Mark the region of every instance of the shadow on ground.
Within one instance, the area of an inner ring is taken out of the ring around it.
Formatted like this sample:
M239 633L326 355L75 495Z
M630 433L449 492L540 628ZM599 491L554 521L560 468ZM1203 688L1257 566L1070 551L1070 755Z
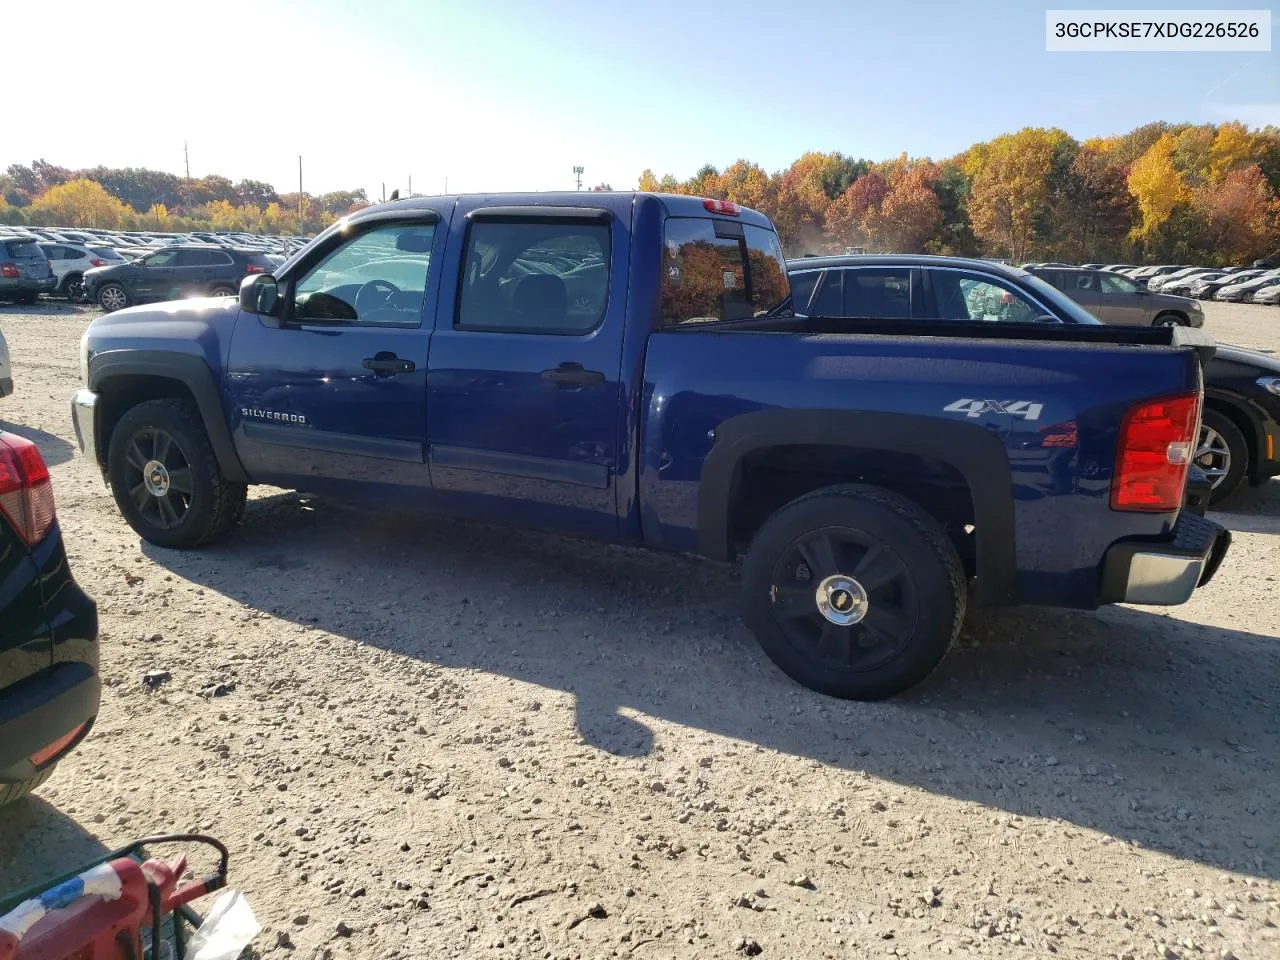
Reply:
M50 879L50 864L55 864L52 874L68 871L103 855L108 849L77 822L46 801L36 797L28 797L0 811L0 901L19 891ZM57 790L56 773L48 789Z
M74 452L73 445L53 434L21 424L13 423L0 418L0 432L10 432L23 437L37 444L43 458L48 466L52 467L70 460Z
M961 642L931 679L907 696L880 705L836 701L799 688L766 661L736 616L736 579L723 567L694 560L443 520L353 511L290 494L251 501L244 528L216 548L189 554L142 546L156 562L252 607L430 663L490 672L576 695L578 728L588 743L617 755L646 754L654 742L644 715L1019 814L1057 818L1190 860L1280 878L1279 821L1280 643L1247 630L1202 626L1127 607L1089 614L1037 611L985 613L971 619Z
M1227 511L1213 511L1212 518L1235 532L1280 534L1280 477L1262 484L1256 488L1246 487L1229 501Z

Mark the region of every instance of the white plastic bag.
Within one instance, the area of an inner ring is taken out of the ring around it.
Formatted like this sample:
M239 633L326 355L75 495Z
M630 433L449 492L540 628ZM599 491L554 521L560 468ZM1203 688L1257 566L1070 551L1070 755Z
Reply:
M225 890L215 901L202 923L189 940L187 950L188 960L235 960L258 934L261 928L247 901L238 890Z

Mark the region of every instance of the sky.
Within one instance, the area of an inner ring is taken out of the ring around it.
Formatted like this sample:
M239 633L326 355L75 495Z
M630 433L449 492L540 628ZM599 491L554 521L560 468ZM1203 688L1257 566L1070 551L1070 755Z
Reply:
M1061 127L1078 138L1121 133L1150 121L1280 123L1280 43L1269 53L1047 53L1044 9L1069 3L858 0L576 2L572 0L256 0L128 0L120 4L63 0L55 5L9 1L4 16L6 76L28 71L35 81L17 88L26 107L0 127L0 166L42 158L63 166L143 166L184 174L184 141L193 177L213 173L269 181L282 193L298 189L298 155L308 193L363 187L373 200L390 191L449 192L573 189L575 165L584 167L583 186L633 187L645 167L685 179L707 162L722 168L742 157L778 171L807 150L838 151L875 160L906 153L942 159L982 140L1026 126ZM1116 8L1239 8L1248 3L1129 3Z

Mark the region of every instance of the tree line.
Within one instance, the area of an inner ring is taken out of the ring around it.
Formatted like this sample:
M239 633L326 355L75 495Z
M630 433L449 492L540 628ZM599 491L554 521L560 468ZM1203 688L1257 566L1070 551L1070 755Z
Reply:
M863 248L875 251L1050 260L1240 264L1278 252L1280 234L1280 129L1229 122L1218 125L1150 123L1123 135L1078 141L1060 129L1027 128L999 136L942 161L902 156L878 162L837 153L807 152L784 170L771 173L743 158L721 171L707 164L686 181L644 170L638 188L726 199L760 210L775 222L789 256ZM171 231L201 229L310 234L370 202L362 188L320 194L277 193L269 183L211 175L193 180L142 168L70 170L39 159L30 165L12 164L0 177L0 222Z
M1027 128L974 145L961 154L939 162L905 155L879 163L838 153L807 152L785 170L771 174L744 158L721 171L709 164L685 181L644 170L638 188L725 199L760 210L774 220L789 256L863 248L873 251L1007 257L1014 261L1244 263L1276 252L1280 237L1280 129L1253 129L1232 121L1219 125L1150 123L1123 135L1078 141L1060 129Z
M41 160L28 165L12 164L0 176L0 223L156 231L224 230L274 234L313 234L343 215L370 204L364 189L332 191L318 196L299 192L280 194L268 183L245 178L237 182L216 174L189 180L169 173L141 168L109 168L100 166L76 171Z

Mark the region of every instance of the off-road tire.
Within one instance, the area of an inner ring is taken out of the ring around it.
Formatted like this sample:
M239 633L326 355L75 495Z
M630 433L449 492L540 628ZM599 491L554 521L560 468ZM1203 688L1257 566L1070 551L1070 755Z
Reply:
M243 515L247 486L225 479L198 412L188 400L169 398L146 401L128 410L115 425L109 441L107 461L110 484L119 509L130 526L147 542L167 548L194 548L214 541L233 529ZM131 499L127 477L127 447L138 433L148 428L158 428L170 435L190 467L193 490L188 511L176 527L165 528L151 522Z
M967 595L964 569L953 544L941 525L916 504L890 491L873 486L850 484L823 488L789 503L771 516L754 536L743 565L743 618L770 659L794 680L818 692L846 699L877 700L894 696L920 683L941 662L957 636L965 614ZM798 541L819 530L852 530L891 551L914 583L916 616L902 648L887 662L864 670L837 669L798 648L783 630L773 600L775 566Z
M56 768L56 764L43 770L31 779L14 783L0 784L0 808L13 804L47 781Z

